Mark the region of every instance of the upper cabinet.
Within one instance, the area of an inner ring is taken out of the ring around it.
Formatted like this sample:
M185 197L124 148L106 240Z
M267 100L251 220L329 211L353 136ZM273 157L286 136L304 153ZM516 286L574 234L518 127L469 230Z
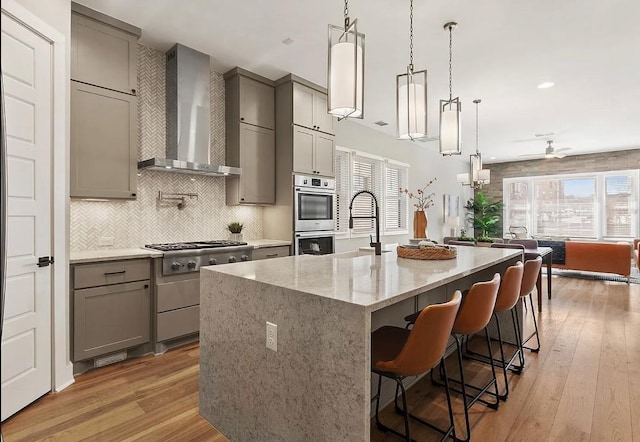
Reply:
M224 74L225 82L226 159L226 164L233 167L239 167L243 170L240 176L226 177L226 203L230 205L243 204L259 204L263 205L275 203L275 164L276 160L275 147L275 97L274 82L240 68L236 68Z
M121 30L79 14L73 13L71 20L71 79L77 81L95 85L129 94L135 94L137 85L136 60L138 36Z
M278 179L281 176L290 181L290 173L331 177L335 176L334 164L335 156L334 118L327 113L327 97L325 89L294 75L290 74L277 81L276 94L276 122L277 142L276 147L278 162ZM282 187L286 186L283 180Z
M136 197L137 187L137 135L138 118L137 111L137 40L141 33L140 29L72 2L71 33L71 96L70 143L71 147L70 196L77 198L104 198L131 199Z
M334 118L327 111L327 97L326 93L312 88L299 83L294 82L292 86L293 90L293 124L315 130L334 135Z

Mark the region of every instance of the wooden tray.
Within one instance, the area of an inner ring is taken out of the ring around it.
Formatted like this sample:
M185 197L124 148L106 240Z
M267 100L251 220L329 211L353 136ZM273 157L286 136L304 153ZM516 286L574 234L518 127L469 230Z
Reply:
M456 248L434 247L429 247L417 249L411 248L406 248L402 246L397 246L397 254L399 257L412 259L433 260L440 260L455 259L457 255Z

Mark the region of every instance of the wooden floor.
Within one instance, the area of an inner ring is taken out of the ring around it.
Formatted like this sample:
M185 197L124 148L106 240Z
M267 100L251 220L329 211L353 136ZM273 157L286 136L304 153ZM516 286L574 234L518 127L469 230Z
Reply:
M538 354L526 352L527 364L522 376L511 376L511 394L496 412L478 403L471 410L472 438L476 441L601 441L640 441L640 285L553 277L554 299L545 303L539 318L542 349ZM59 394L49 394L1 425L5 441L197 441L222 441L227 440L198 415L198 345L190 345L158 357L145 357L96 370L76 378L76 383ZM442 392L424 378L408 392L409 408L420 416L441 423L446 422L445 398ZM439 435L412 423L413 437L420 441L439 440ZM390 408L382 413L384 421L399 429L403 422ZM472 363L467 368L476 381L487 373L487 367ZM454 403L458 431L463 431L461 401L457 398ZM400 440L378 431L372 425L372 441Z

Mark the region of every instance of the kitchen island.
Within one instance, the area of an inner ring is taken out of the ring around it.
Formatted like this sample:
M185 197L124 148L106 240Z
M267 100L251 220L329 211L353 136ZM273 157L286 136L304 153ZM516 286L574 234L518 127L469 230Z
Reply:
M370 430L370 332L384 323L402 324L402 317L426 305L444 301L457 289L466 290L476 281L490 279L496 271L500 273L523 256L519 251L510 249L459 247L456 260L428 261L404 259L391 252L377 256L361 251L319 256L302 255L270 260L201 268L200 395L200 414L232 441L265 440L368 441ZM277 352L267 348L266 321L277 325Z

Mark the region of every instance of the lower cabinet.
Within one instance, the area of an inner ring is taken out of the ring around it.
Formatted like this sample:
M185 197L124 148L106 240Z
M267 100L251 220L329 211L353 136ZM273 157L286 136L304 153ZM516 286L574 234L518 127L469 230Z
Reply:
M253 250L252 256L252 260L257 260L277 258L291 255L290 254L290 246L275 246L273 247L262 247Z
M113 352L129 348L150 342L151 296L150 279L150 264L148 260L135 260L73 266L72 270L74 283L73 296L73 361L80 361ZM130 281L139 278L146 278L138 281Z

